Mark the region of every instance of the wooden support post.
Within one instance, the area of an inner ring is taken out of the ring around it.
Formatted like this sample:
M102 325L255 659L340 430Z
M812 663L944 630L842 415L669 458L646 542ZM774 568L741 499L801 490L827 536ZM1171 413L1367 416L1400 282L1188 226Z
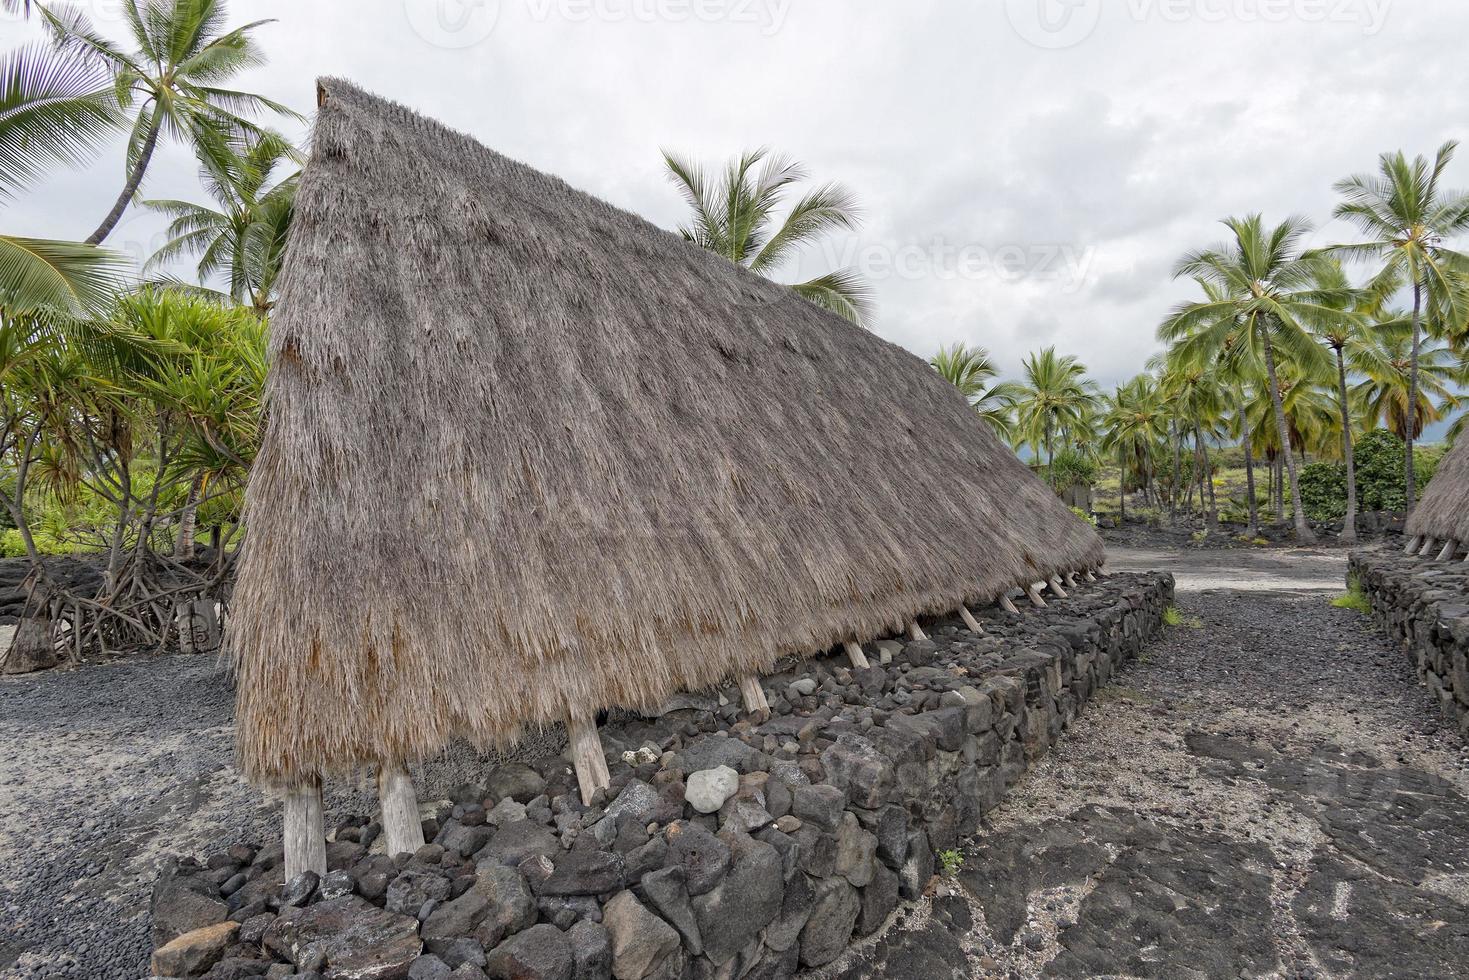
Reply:
M1425 536L1423 545L1419 552L1419 556L1426 557L1432 553L1437 546L1437 542L1435 538L1431 536Z
M966 604L961 604L958 610L960 617L971 632L978 633L983 633L984 631L982 626L968 609Z
M1040 608L1044 608L1048 605L1041 596L1040 591L1040 587L1046 583L1041 582L1031 583L1026 587L1026 592L1033 606Z
M593 715L583 709L578 709L571 712L566 723L574 767L584 805L590 805L597 790L610 787L610 776Z
M1077 572L1069 571L1063 576L1065 585L1069 588L1073 588L1078 585L1076 577Z
M998 603L1004 611L1017 615L1021 615L1020 610L1014 604L1008 595L1001 595L998 600Z
M1408 555L1412 555L1416 553L1421 546L1422 542L1422 536L1415 536L1408 541L1404 553Z
M287 790L284 803L284 850L285 878L287 882L306 871L313 871L319 875L326 875L326 846L320 780L314 779L307 783L295 786Z
M927 635L921 628L915 619L909 622L907 629L907 635L911 641L917 641L929 639Z
M381 765L378 772L378 790L381 809L383 830L389 857L404 853L415 854L425 843L416 794L410 774L400 761Z
M1457 551L1458 545L1456 540L1450 538L1445 543L1444 547L1437 556L1437 560L1444 561L1452 560Z
M740 678L739 685L745 710L756 723L762 723L770 718L769 704L757 676L753 674L748 674Z
M1097 582L1097 577L1094 571L1089 568L1085 573L1085 580L1088 582Z
M870 665L861 646L857 643L853 641L846 641L843 645L845 651L853 668L858 669L867 669Z
M1061 598L1068 598L1068 594L1064 589L1061 584L1059 576L1054 575L1049 578L1047 583L1049 587L1055 595Z

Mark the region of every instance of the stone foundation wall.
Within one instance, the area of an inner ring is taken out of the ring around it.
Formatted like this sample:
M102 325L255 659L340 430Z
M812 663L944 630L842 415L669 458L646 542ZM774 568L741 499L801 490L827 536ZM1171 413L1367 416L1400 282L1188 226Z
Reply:
M1374 618L1393 639L1400 641L1414 659L1420 678L1436 697L1445 715L1469 740L1469 562L1437 562L1427 558L1365 551L1352 554L1349 565L1349 581L1356 581L1371 603Z
M740 716L735 689L678 697L654 717L618 715L600 728L612 773L611 791L583 807L570 768L562 757L498 767L479 785L455 787L444 802L426 806L426 847L413 856L381 854L380 826L368 816L329 815L328 874L283 881L280 844L239 844L202 862L183 858L165 872L154 893L154 973L228 980L257 976L345 980L477 980L506 977L558 980L673 978L778 978L830 962L855 940L882 930L901 901L919 897L955 845L1054 742L1101 686L1159 630L1174 587L1169 575L1119 575L1080 585L1066 598L1016 617L993 608L981 616L985 634L970 633L956 619L925 622L930 640L868 644L869 670L854 670L836 656L786 664L784 673L763 678L773 717L758 726Z

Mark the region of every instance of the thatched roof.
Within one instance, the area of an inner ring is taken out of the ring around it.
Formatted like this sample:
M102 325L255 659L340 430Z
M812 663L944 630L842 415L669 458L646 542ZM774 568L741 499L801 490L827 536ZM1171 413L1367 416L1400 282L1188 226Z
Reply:
M673 235L418 115L340 81L328 80L298 198L272 339L268 429L246 495L250 537L231 608L241 763L252 779L270 782L380 759L431 755L457 734L480 744L504 744L524 726L560 721L569 707L644 706L846 640L881 637L914 615L945 612L1051 574L1100 564L1102 544L989 430L957 392L918 358Z
M1469 547L1469 439L1461 439L1440 463L1433 479L1426 488L1407 524L1407 532L1410 537L1428 535L1440 541L1451 538Z

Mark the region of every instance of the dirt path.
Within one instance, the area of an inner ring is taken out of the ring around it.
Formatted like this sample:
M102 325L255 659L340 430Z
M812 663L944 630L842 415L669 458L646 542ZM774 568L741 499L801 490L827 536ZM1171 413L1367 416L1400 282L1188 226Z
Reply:
M1179 580L1179 606L1187 619L1105 691L1055 750L991 816L987 830L967 848L962 869L924 909L850 967L844 976L977 977L1461 977L1469 960L1469 748L1440 719L1406 661L1355 612L1330 607L1328 598L1343 591L1344 555L1305 552L1197 552L1168 556L1114 551L1109 568L1172 567Z

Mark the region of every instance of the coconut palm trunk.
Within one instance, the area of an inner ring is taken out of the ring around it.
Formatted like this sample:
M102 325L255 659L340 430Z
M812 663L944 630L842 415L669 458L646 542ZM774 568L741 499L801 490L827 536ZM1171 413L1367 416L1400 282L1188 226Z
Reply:
M1273 346L1267 325L1262 324L1260 328L1263 339L1263 346L1270 389L1272 407L1282 448L1281 452L1289 482L1295 529L1299 543L1306 544L1315 543L1316 538L1307 521L1300 494L1295 460L1289 450L1289 432L1283 407L1283 401L1279 387Z
M1170 525L1176 524L1176 514L1178 498L1180 493L1182 440L1178 433L1176 419L1169 419L1171 441L1173 445L1173 471L1169 497L1169 515Z
M197 513L202 492L203 482L203 474L196 474L180 517L178 536L175 544L174 557L186 560L194 557L197 520Z
M1348 544L1355 544L1357 537L1355 527L1355 518L1357 510L1357 492L1354 461L1354 451L1348 395L1347 375L1342 347L1335 348L1338 372L1338 395L1340 404L1343 446L1347 483L1347 504L1343 527L1340 537L1341 542Z
M1416 476L1414 462L1414 446L1417 435L1417 417L1422 325L1422 280L1415 272L1413 291L1412 342L1409 371L1409 395L1406 415L1405 456L1405 510L1411 516L1416 504Z
M1253 538L1258 535L1258 511L1252 447L1252 435L1242 391L1238 399L1238 408L1241 424L1247 487L1248 523L1246 530L1246 537Z
M146 136L123 189L112 208L95 231L86 240L86 244L98 245L110 234L135 196L156 148L163 121L161 110L155 107Z
M1200 427L1196 424L1196 439L1200 454L1200 507L1206 509L1206 529L1211 534L1218 533L1218 520L1217 503L1212 480L1212 468L1206 442ZM1205 488L1207 488L1207 502L1205 498Z

